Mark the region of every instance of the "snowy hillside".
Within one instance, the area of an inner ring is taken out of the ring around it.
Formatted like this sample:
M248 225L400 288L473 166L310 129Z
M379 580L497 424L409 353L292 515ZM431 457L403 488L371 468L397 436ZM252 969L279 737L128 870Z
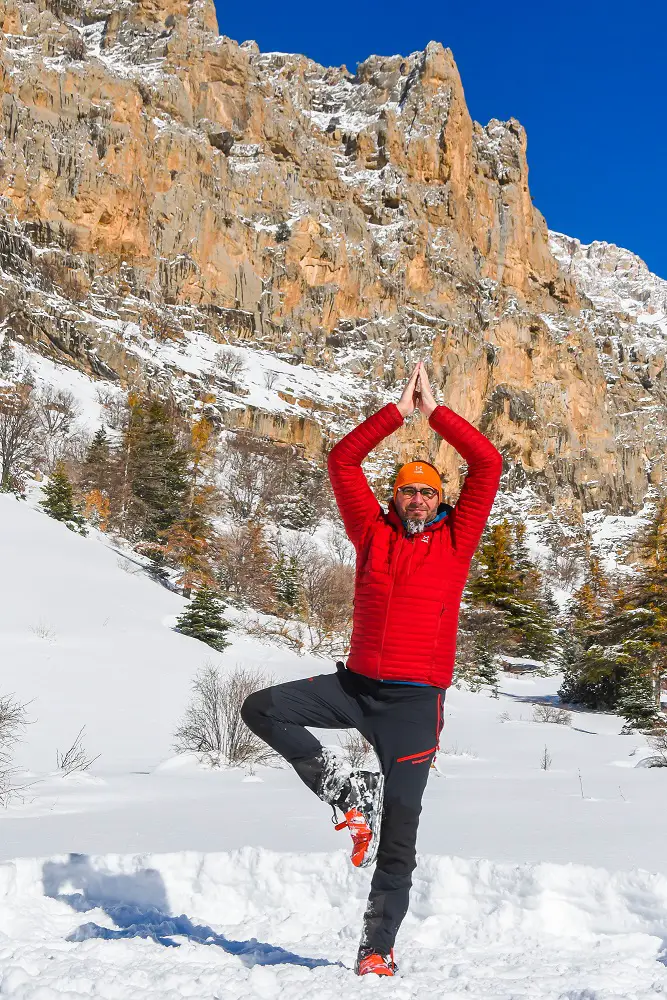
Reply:
M239 638L222 655L170 629L184 601L143 576L102 537L81 538L26 504L0 495L0 547L5 568L0 586L0 692L28 701L31 723L15 756L23 792L0 815L0 995L25 1000L104 996L112 999L294 997L307 989L319 1000L340 996L348 986L369 875L352 869L326 806L313 797L287 768L205 770L194 759L173 757L170 738L185 705L192 676L205 661L263 666L280 679L331 669L331 664ZM397 947L403 977L386 986L397 997L648 997L667 990L667 875L660 803L664 800L664 771L638 766L647 751L642 736L619 736L619 718L574 712L571 727L533 721L534 703L554 701L559 679L507 678L498 698L449 689L441 751L425 797L412 910L401 931ZM87 751L101 756L86 774L63 777L55 771L55 751L66 749L84 724ZM367 993L378 986L364 982L354 988ZM552 764L541 769L546 746Z

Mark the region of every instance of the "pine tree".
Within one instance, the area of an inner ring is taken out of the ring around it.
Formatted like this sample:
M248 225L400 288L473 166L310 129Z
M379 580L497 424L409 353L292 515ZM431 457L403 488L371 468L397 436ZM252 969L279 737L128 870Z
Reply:
M188 492L187 473L188 454L178 445L172 426L173 421L167 407L156 399L143 400L131 393L128 399L128 412L119 456L121 501L119 506L118 527L124 536L159 543L159 536L178 520Z
M223 607L215 592L212 588L205 586L198 590L190 604L177 620L176 631L201 641L219 651L224 650L229 644L225 637L226 632L230 627L230 623L223 618Z
M479 575L471 581L468 589L472 599L479 603L495 604L498 599L511 596L517 590L518 578L512 556L512 535L510 523L506 519L488 528L476 559L477 565L480 569Z
M0 377L6 379L10 379L13 373L15 364L14 360L14 356L9 336L6 331L0 343Z
M625 723L622 732L628 733L635 729L645 732L655 731L660 722L660 714L656 706L653 695L651 678L641 671L633 667L627 673L620 686L620 691L616 707L616 712L624 717Z
M599 619L579 630L580 648L574 657L564 683L568 699L599 708L622 710L630 724L645 725L650 714L646 703L647 691L651 692L654 719L658 717L661 687L667 675L667 498L659 504L654 517L639 542L644 563L624 586L606 598L607 605ZM582 588L577 614L582 618L598 599L591 582L587 591Z
M293 555L287 557L281 552L273 568L273 573L276 597L278 603L289 609L294 609L297 605L299 598L301 569L297 557Z
M49 480L42 490L44 498L41 503L44 510L53 518L64 523L72 530L76 530L82 534L86 534L85 522L78 506L75 502L73 488L63 463L59 462Z
M213 481L212 474L215 452L212 423L203 416L193 424L191 431L191 442L187 472L188 496L179 519L161 534L162 544L160 548L166 562L179 568L181 572L176 582L182 589L187 598L193 589L214 585L215 581L212 556L217 546L217 539L211 521L219 496Z
M97 431L94 436L84 460L79 481L80 488L86 492L97 490L108 495L111 469L111 459L110 444L103 424Z
M481 605L485 604L504 612L506 650L516 655L544 660L553 653L557 645L556 619L553 600L545 595L545 590L539 571L531 562L525 541L526 529L520 521L513 526L506 520L487 529L476 562L475 572L468 587L468 593L473 604Z

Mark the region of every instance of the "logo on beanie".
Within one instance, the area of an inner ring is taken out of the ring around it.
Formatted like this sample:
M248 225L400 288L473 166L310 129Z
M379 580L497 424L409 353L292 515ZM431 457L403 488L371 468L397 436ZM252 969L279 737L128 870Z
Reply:
M418 464L416 464L414 469L415 473L420 475L423 474L423 469L422 465Z

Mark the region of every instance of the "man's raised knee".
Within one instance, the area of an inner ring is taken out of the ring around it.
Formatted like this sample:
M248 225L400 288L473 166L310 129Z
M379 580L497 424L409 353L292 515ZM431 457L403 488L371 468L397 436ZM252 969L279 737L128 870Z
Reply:
M244 701L241 708L241 717L246 725L253 731L256 731L257 723L268 715L268 710L271 704L271 700L268 688L250 693Z

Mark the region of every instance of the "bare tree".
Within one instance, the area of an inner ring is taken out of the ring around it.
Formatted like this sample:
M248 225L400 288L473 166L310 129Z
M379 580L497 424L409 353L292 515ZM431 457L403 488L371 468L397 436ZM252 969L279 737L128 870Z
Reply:
M105 416L105 422L111 429L118 430L122 427L124 417L126 412L127 404L125 393L107 388L97 388L97 399L106 411Z
M247 371L247 366L241 354L237 351L230 347L220 348L216 355L214 364L217 371L232 382L236 381Z
M268 390L272 390L274 387L279 377L279 373L274 371L266 370L263 377L264 385Z
M6 390L0 390L0 491L12 489L20 479L25 468L32 458L35 444L35 434L38 423L32 399L32 386L25 384L18 384Z
M356 560L356 555L354 547L348 538L342 526L338 524L332 524L326 538L326 547L329 555L334 563L350 567L354 567Z
M13 750L20 737L22 731L26 724L26 706L20 703L12 696L2 696L0 700L0 804L6 805L15 790L12 784L13 771L12 764Z
M201 755L214 766L238 766L276 763L279 756L246 726L241 716L241 708L248 695L273 683L273 679L259 670L238 666L224 675L208 660L194 680L192 687L193 697L175 734L174 750L178 753L193 752Z
M347 651L351 635L354 591L354 570L348 566L331 564L325 557L318 553L313 555L302 568L302 592L304 600L303 619L307 628L311 652L320 655L342 655Z
M34 403L37 420L36 439L46 466L46 470L50 472L58 461L62 459L67 446L72 425L78 415L78 409L75 397L71 392L46 385L37 395Z

